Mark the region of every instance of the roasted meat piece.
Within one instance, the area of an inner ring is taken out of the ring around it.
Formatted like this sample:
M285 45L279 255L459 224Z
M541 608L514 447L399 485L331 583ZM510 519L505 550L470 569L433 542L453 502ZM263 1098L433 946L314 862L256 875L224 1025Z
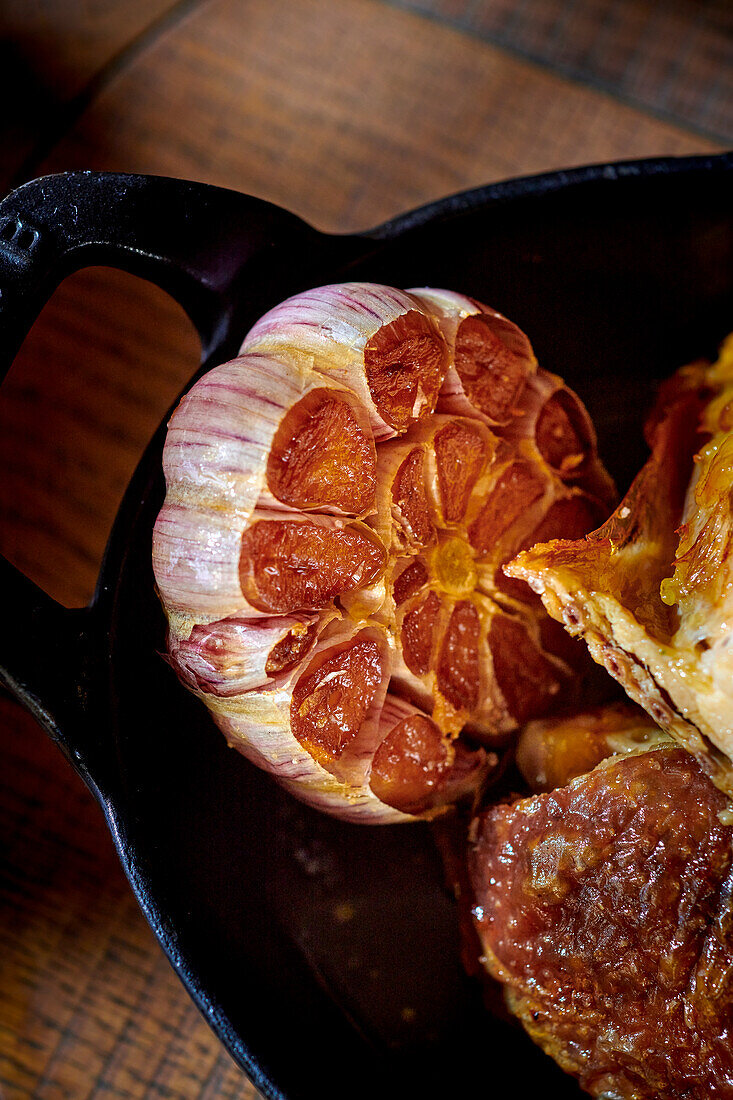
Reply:
M646 432L653 453L610 520L585 538L558 540L526 550L505 568L511 579L528 582L539 593L549 613L563 623L570 634L583 636L593 657L611 673L656 722L694 754L717 785L733 795L733 338L728 339L716 364L687 366L663 386Z
M621 1100L673 1099L728 1100L733 1096L733 880L731 869L732 818L726 798L709 780L694 758L673 744L611 760L560 790L489 809L473 823L469 864L476 927L489 973L504 984L507 1002L534 1040L593 1096Z

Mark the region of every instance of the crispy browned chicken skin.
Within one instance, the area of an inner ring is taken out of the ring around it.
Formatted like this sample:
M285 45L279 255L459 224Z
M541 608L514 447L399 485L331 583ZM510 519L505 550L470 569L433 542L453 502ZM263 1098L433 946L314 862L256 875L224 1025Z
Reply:
M469 868L475 900L474 918L490 974L505 984L506 999L533 1039L596 1098L643 1100L647 1098L714 1100L733 1097L733 875L731 871L732 826L727 823L727 802L690 755L675 746L613 760L557 791L489 809L474 822Z

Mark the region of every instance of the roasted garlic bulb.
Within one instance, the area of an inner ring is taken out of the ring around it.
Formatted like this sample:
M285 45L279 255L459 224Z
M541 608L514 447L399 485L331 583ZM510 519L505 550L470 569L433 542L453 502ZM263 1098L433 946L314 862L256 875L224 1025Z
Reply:
M380 285L354 283L316 288L279 304L255 324L236 359L209 372L184 397L170 423L163 456L168 495L155 527L153 557L159 591L169 620L169 657L182 681L206 703L230 743L274 775L302 800L348 819L379 822L433 815L457 798L479 790L497 757L490 751L522 722L551 708L573 679L574 652L526 585L505 577L502 565L539 537L578 536L597 525L612 507L613 486L598 459L592 425L579 401L560 379L539 369L527 337L506 318L466 297L437 290L403 291Z
M652 455L610 520L584 539L559 541L527 550L506 568L509 576L526 581L541 595L547 609L572 634L584 636L591 653L660 726L693 753L718 787L733 794L733 556L730 537L733 530L733 339L728 338L715 365L696 364L681 371L663 387L647 430Z
M503 984L506 1000L531 1037L595 1098L624 1100L723 1100L731 1097L733 1077L733 926L731 864L733 845L730 804L689 755L674 743L615 757L558 790L490 808L473 822L469 862L474 918L484 964L492 976Z

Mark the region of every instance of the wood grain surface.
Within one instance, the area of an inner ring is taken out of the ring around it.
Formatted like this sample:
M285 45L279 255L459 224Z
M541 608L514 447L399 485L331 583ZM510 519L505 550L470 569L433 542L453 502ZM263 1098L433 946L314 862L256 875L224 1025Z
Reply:
M180 0L124 0L120 3L109 3L105 0L31 0L21 3L2 0L0 8L0 92L3 110L0 114L0 134L3 144L3 156L0 162L0 189L4 193L17 175L25 175L24 164L29 159L36 161L68 127L70 121L93 96L100 76L113 71L117 61L123 63L134 43L149 39L176 7Z
M360 229L439 195L510 176L591 161L716 150L730 135L730 30L725 3L579 2L562 6L558 0L424 0L393 5L374 0L127 1L116 4L38 0L7 5L3 51L35 87L33 109L15 111L5 129L6 178L79 167L154 172L193 178L248 191L293 210L325 229ZM96 804L66 762L16 703L0 697L0 1093L3 1098L253 1098L258 1095L213 1036L175 977L134 902ZM198 344L187 318L162 292L130 277L94 268L67 279L44 311L0 391L0 549L67 607L83 604L90 597L110 522L145 442L197 364Z

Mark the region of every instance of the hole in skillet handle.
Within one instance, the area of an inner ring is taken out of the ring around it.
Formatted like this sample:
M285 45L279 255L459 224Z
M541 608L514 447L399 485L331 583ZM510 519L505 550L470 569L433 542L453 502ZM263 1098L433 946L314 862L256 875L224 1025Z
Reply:
M285 242L320 236L294 216L259 199L189 181L115 173L73 172L32 180L0 202L0 380L4 376L46 301L65 277L84 267L99 265L118 268L158 284L184 308L201 338L204 363L214 355L220 361L236 352L240 326L250 320L237 299L238 283L253 260L262 268L262 302L251 303L255 314L270 305L268 267ZM6 622L13 625L0 635L0 679L60 745L98 797L104 800L116 783L116 755L99 730L109 729L109 703L105 662L111 592L108 584L101 583L89 607L69 610L52 599L5 558L0 558L0 583Z
M198 334L178 303L151 282L113 268L87 267L67 277L52 294L22 345L0 388L0 470L0 551L30 579L66 608L84 608L93 597L109 532L138 461L167 410L198 368L201 348Z

